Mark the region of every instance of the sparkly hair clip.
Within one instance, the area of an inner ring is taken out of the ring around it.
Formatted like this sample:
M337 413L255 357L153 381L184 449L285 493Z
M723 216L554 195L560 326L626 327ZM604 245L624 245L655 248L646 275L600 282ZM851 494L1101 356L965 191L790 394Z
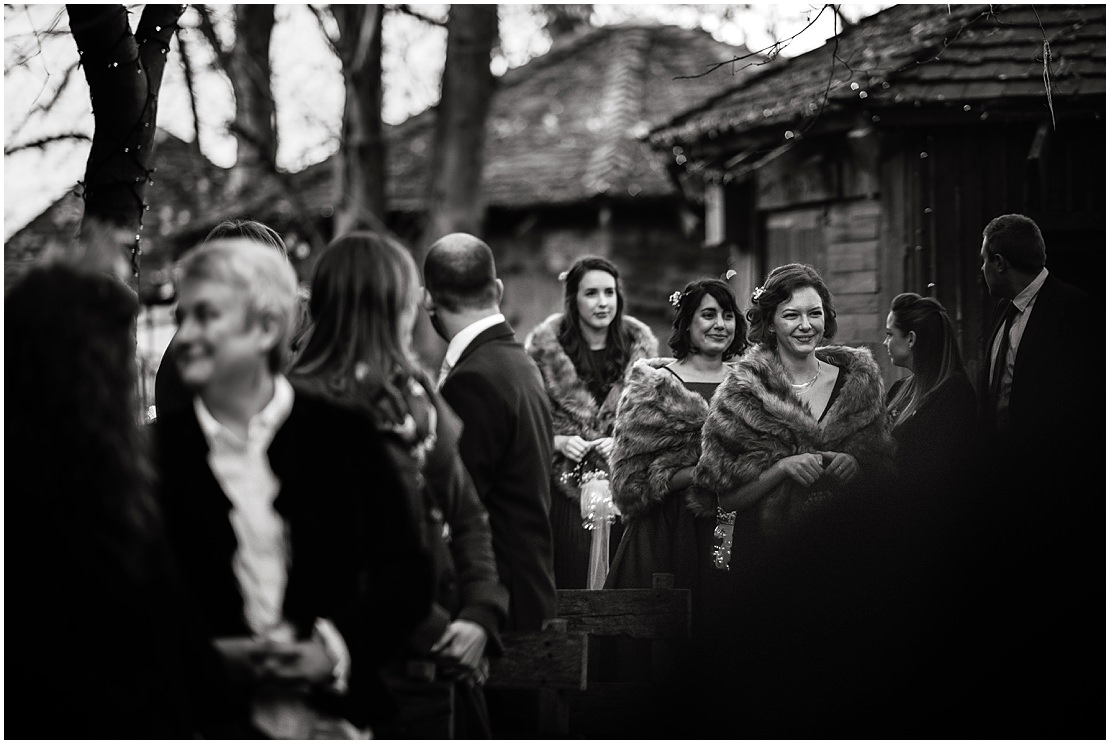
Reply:
M752 294L752 301L754 302L758 301L760 297L764 294L765 290L765 286L757 286Z
M685 293L679 291L675 291L670 295L669 300L673 307L678 308Z

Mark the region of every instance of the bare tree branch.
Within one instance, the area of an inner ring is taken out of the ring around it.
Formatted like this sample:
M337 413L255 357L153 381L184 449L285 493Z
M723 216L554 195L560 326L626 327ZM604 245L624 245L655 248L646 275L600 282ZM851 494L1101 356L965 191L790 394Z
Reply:
M195 4L199 20L199 30L212 49L221 67L226 70L231 64L231 52L225 48L216 31L212 20L211 13L206 4Z
M446 20L441 20L433 18L414 9L409 4L399 4L401 5L389 6L389 9L394 10L401 13L418 19L430 25L446 28L447 24Z
M58 86L48 100L42 103L36 104L28 113L29 116L39 112L45 113L49 112L61 97L64 91L66 90L74 72L80 67L80 61L71 63L62 74L62 79ZM52 77L48 71L47 78Z
M1042 76L1045 88L1047 98L1047 102L1050 113L1054 132L1056 127L1054 108L1052 97L1052 76L1050 63L1051 61L1051 49L1050 44L1038 11L1036 10L1035 6L1030 6L1036 17L1042 34L1043 42L1042 57L1043 67Z
M342 52L337 41L329 34L326 19L324 12L312 4L308 4L308 7L312 12L316 18L322 34L327 41L333 52L342 63L347 64L344 60Z
M358 36L351 61L351 66L356 69L361 68L365 63L376 37L378 25L378 16L382 9L378 6L369 6L363 16L362 23L358 31Z
M815 24L818 19L824 14L825 10L835 6L826 3L809 23L799 31L786 39L776 41L762 49L711 65L705 72L696 75L684 76L678 76L672 79L678 80L683 79L694 79L706 76L722 67L754 57L761 56L767 53L768 59L764 61L750 64L745 66L765 64L775 58L783 48Z
M201 154L201 149L199 139L199 118L193 68L187 43L183 34L179 33L175 37L177 42L184 75L184 79L189 101L194 127L194 136L193 149L196 154Z
M91 142L91 138L87 134L76 132L69 132L45 137L16 145L5 146L4 155L6 156L26 150L31 149L45 149L45 147L53 143L63 141L82 141Z

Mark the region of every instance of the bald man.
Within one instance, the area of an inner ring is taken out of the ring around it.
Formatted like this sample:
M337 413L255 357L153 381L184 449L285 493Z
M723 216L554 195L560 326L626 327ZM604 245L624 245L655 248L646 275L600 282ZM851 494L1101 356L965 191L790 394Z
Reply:
M556 595L553 574L552 539L549 518L552 423L549 405L539 372L499 310L504 285L496 276L493 254L488 245L470 234L454 233L442 237L429 248L424 264L424 303L436 332L449 342L439 380L441 394L463 420L464 428L460 444L461 456L489 513L494 552L500 579L511 595L506 630L535 630L555 614Z

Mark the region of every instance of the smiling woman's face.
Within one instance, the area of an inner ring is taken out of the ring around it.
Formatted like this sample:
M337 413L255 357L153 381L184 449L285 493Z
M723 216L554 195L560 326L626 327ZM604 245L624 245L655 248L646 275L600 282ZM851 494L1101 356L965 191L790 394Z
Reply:
M710 294L706 292L691 320L689 330L690 349L706 357L721 357L732 343L735 335L736 325L736 317L730 310L722 309L718 301Z
M825 328L825 318L824 307L820 296L816 289L811 287L802 287L795 291L790 298L779 305L776 309L773 321L774 332L780 352L802 357L812 354L822 342Z

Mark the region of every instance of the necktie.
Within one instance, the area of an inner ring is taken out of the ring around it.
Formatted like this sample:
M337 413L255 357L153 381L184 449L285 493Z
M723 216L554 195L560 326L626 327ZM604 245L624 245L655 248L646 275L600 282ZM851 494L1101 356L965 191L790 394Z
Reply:
M452 367L447 358L445 357L441 365L436 384L436 390L438 391L442 386Z
M993 406L997 406L1001 385L1001 381L1005 371L1006 360L1010 346L1010 332L1013 320L1017 316L1018 309L1011 301L1007 307L1001 332L1001 341L993 368L993 373L990 386L990 400Z

